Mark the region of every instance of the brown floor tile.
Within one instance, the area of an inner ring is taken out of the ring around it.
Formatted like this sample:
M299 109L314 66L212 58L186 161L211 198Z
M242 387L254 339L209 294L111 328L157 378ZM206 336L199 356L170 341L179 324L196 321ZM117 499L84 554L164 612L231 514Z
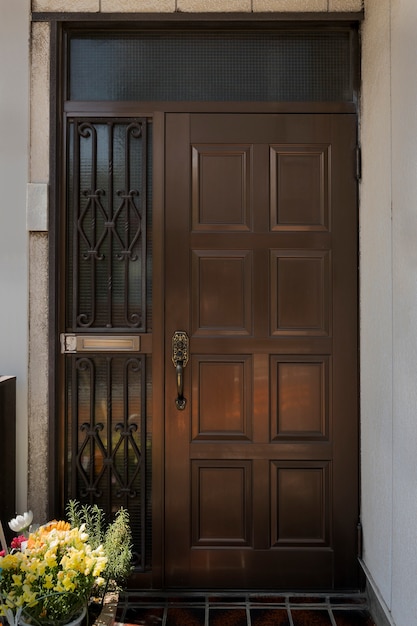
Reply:
M205 608L185 607L181 608L179 607L169 607L167 613L166 626L204 626L205 620Z
M337 626L375 626L374 622L366 611L358 610L348 610L338 609L333 611L333 616L336 622Z
M209 626L247 626L246 610L242 608L234 609L228 609L224 608L218 609L214 608L210 608L209 613Z
M129 593L128 595L122 595L120 598L120 604L137 605L165 605L168 597L161 595L143 595L134 593L134 594Z
M208 615L208 626L247 626L247 605L250 610L250 618L251 626L290 626L291 622L286 605L287 596L256 592L248 595L230 594L186 594L158 595L134 593L121 596L115 619L115 626L189 626L206 626L206 602L209 602ZM366 598L359 595L342 595L338 596L304 595L289 596L292 626L375 626L366 608ZM166 624L163 618L166 610Z
M291 613L294 626L332 626L332 623L329 614L327 610L302 610L292 609Z
M159 626L162 622L164 610L162 607L133 607L128 609L122 619L116 615L116 624L122 624L125 626L128 624L133 624L140 625L144 624L148 626Z
M205 604L205 596L190 596L179 596L167 597L166 600L169 606L174 605L196 605L196 604L204 606Z
M250 609L251 623L252 626L290 626L290 622L288 616L287 609L277 609L271 608L265 609L255 608L257 609Z

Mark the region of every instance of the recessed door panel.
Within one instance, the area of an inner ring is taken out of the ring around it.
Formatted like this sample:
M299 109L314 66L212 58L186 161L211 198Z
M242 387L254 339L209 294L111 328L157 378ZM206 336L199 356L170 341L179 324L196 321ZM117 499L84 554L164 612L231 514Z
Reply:
M288 439L321 439L329 437L330 377L330 365L328 357L297 357L290 361L284 357L278 357L274 355L271 359L271 370L270 374L271 386L271 436L273 440Z
M251 542L251 486L252 480L251 463L247 461L196 461L192 462L192 489L191 493L192 539L192 546L196 547L201 546L223 547L228 546L248 546Z
M192 154L193 204L193 229L203 231L224 230L233 231L250 230L251 210L251 147L234 145L208 145L193 145Z
M291 335L298 334L320 335L329 334L330 314L330 300L329 279L330 265L328 252L299 250L290 252L273 250L271 254L271 334Z
M220 251L204 250L194 250L192 268L192 301L194 334L209 335L216 333L224 335L231 334L247 335L251 333L252 325L252 253L244 250L238 251L224 250Z
M270 180L271 216L271 230L327 230L329 226L330 179L329 174L329 145L292 145L270 146L270 158L271 176Z
M271 467L271 546L309 546L329 545L329 510L331 506L328 484L329 476L329 463L308 462L302 463L281 463L273 461Z
M251 412L253 403L251 386L252 376L252 366L251 357L242 355L234 357L209 355L202 357L195 355L191 366L192 386L192 429L193 439L231 440L236 439L249 440L251 436Z

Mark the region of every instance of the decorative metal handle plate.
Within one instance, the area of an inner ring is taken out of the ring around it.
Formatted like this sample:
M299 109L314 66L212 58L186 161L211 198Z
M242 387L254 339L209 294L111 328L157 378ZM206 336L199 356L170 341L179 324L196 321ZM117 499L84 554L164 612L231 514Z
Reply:
M186 399L183 394L183 371L188 362L189 356L189 339L187 333L184 331L175 331L172 338L172 360L173 364L176 369L177 397L175 403L178 410L183 410L186 405Z

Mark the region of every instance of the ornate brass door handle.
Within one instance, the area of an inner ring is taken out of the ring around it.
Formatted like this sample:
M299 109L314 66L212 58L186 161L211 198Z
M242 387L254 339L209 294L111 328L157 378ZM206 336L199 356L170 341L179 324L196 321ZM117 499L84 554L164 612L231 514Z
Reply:
M175 399L175 403L178 410L183 410L186 405L186 399L183 394L184 388L183 371L187 364L189 356L188 352L189 348L189 339L187 333L184 331L175 331L172 338L172 361L176 370L177 394L177 398Z

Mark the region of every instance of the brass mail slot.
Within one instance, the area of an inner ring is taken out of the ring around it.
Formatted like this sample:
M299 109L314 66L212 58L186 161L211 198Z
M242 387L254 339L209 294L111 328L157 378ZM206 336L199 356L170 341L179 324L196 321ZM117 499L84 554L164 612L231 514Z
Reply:
M112 335L114 336L102 335L79 335L62 333L60 337L61 341L61 353L65 354L69 353L88 352L140 352L140 336L136 335L128 336Z

